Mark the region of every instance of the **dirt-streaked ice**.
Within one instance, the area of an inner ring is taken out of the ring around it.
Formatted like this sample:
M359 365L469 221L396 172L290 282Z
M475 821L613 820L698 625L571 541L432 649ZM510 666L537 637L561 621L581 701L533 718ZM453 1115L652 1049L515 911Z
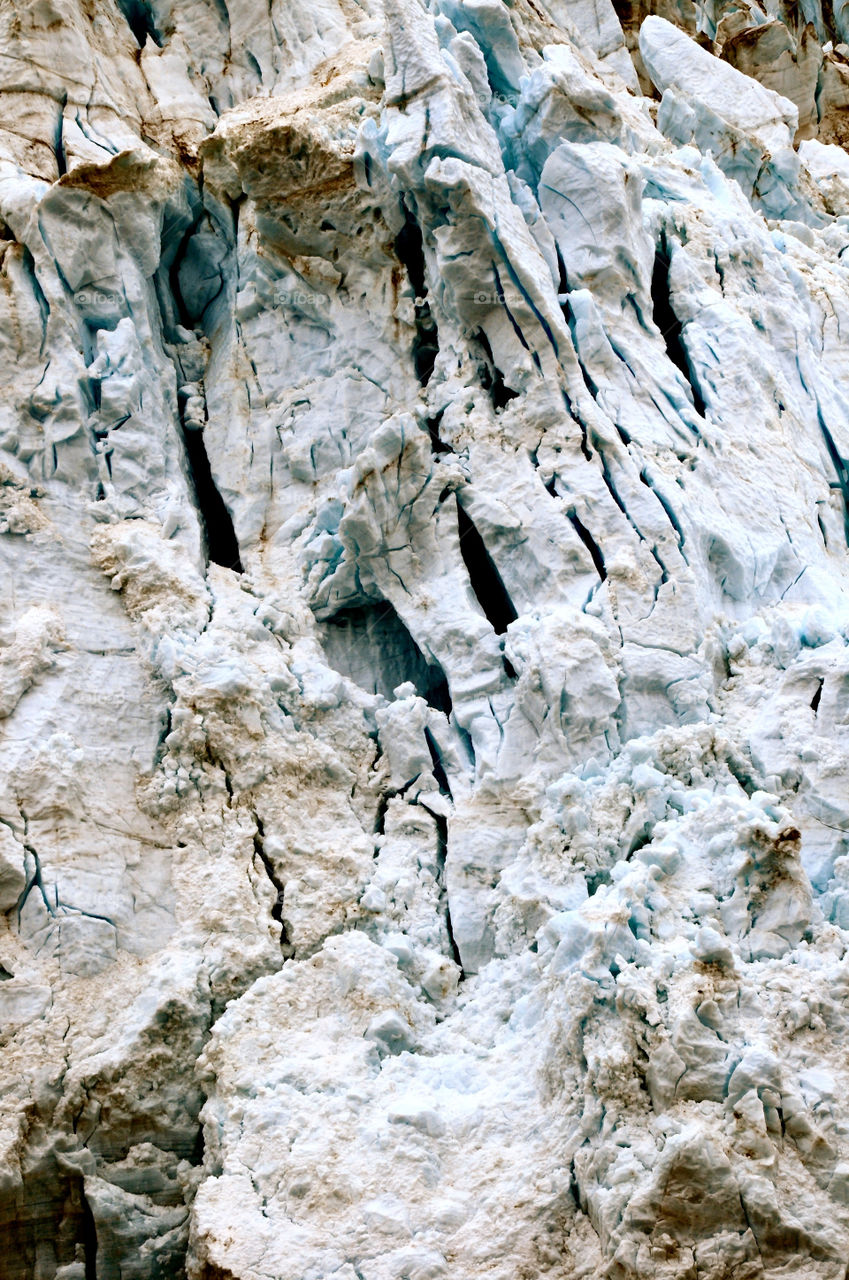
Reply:
M0 629L0 1278L27 1280L844 1280L849 1239L849 220L849 50L844 16L751 5L629 5L625 27L605 0L369 0L363 3L29 0L0 13L0 554L4 585Z

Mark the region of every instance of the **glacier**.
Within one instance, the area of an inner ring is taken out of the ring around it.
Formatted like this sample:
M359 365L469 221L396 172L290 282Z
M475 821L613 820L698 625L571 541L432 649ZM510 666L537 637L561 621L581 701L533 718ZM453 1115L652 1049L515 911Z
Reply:
M0 1280L846 1280L849 1229L849 9L779 0L324 0L25 0L0 8L0 565Z

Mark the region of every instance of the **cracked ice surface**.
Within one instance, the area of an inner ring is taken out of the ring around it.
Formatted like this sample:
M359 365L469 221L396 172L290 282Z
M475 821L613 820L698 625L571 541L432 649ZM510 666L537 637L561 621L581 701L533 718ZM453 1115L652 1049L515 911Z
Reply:
M644 1280L844 1280L849 1239L849 572L849 402L845 385L849 308L849 35L843 10L695 4L613 6L603 0L364 0L360 3L30 0L0 13L0 344L0 555L6 587L0 614L0 1271L1 1280Z

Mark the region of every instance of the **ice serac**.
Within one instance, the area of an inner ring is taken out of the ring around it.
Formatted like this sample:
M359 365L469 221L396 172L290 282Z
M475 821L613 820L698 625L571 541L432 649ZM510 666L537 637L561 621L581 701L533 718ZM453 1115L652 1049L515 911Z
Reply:
M844 1280L849 1239L849 403L845 390L849 309L849 26L833 6L473 0L256 1L30 0L0 11L0 554L4 586L0 632L0 1280Z

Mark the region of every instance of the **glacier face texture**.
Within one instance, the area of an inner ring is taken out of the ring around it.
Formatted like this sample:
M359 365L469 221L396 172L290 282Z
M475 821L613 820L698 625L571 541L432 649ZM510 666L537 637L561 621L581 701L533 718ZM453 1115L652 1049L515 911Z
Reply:
M849 9L672 0L659 7L594 0L24 0L0 8L0 560L0 1277L4 1280L753 1280L844 1280L849 1249L849 160Z

